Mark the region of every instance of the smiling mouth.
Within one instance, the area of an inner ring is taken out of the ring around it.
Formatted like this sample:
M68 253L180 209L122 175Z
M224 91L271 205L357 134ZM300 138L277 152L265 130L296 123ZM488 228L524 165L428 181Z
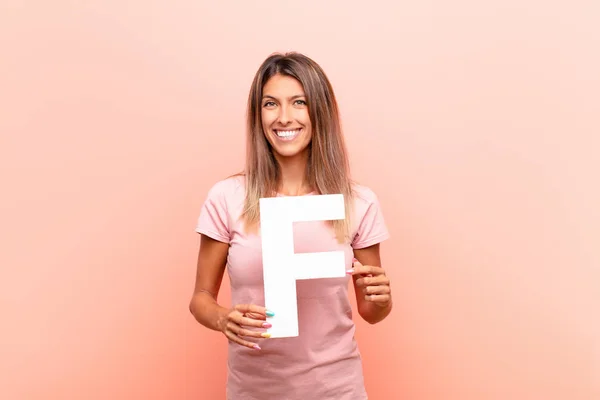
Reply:
M294 130L274 130L275 133L278 138L284 141L290 141L294 139L299 135L302 130L302 128Z

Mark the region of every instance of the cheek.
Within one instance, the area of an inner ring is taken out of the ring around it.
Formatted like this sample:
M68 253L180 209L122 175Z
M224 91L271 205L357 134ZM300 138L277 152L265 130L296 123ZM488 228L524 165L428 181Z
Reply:
M262 112L261 115L261 122L263 127L267 125L268 116L267 116L265 112Z
M263 111L261 114L262 125L264 129L265 128L271 126L274 121L274 117L272 112L267 111Z
M311 126L311 124L310 117L307 111L303 113L302 118L301 120L306 127L310 130Z
M307 139L310 139L312 136L312 126L310 120L306 120L304 123L305 129L306 127L307 135Z

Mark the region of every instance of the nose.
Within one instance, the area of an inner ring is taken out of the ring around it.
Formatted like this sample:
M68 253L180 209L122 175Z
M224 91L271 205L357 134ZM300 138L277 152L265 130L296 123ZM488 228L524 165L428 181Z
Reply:
M282 125L286 125L290 122L292 118L291 117L289 108L287 106L284 106L280 107L280 110L278 118L278 122Z

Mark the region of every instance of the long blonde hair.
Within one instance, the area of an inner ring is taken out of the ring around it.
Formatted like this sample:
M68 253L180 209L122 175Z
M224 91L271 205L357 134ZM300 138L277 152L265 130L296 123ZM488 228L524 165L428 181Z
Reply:
M246 195L242 218L247 230L251 231L258 225L260 217L259 210L259 198L264 197L272 197L276 195L280 176L279 166L262 128L261 107L264 86L271 77L278 74L292 77L299 81L304 90L307 101L309 115L312 126L312 134L306 171L306 181L319 194L344 194L346 219L330 221L340 243L349 238L350 215L352 215L353 193L348 156L341 128L338 106L331 83L320 66L307 56L296 52L271 54L262 64L256 73L251 86L247 107L247 154L244 174L246 181Z

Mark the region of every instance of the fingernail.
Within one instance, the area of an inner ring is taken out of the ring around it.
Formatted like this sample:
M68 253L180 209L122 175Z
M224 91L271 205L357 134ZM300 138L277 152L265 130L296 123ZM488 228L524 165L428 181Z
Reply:
M353 274L354 270L352 269L348 269L347 271L346 269L346 274L350 275Z
M258 345L254 345L253 347L257 350L261 350L260 346Z
M353 262L357 262L359 261L355 258L353 258Z
M271 336L271 334L269 333L262 333L261 336L265 338L270 338Z
M265 328L270 328L273 326L269 323L266 322L261 325Z
M266 311L266 315L269 317L273 317L274 315L275 314L271 311Z

